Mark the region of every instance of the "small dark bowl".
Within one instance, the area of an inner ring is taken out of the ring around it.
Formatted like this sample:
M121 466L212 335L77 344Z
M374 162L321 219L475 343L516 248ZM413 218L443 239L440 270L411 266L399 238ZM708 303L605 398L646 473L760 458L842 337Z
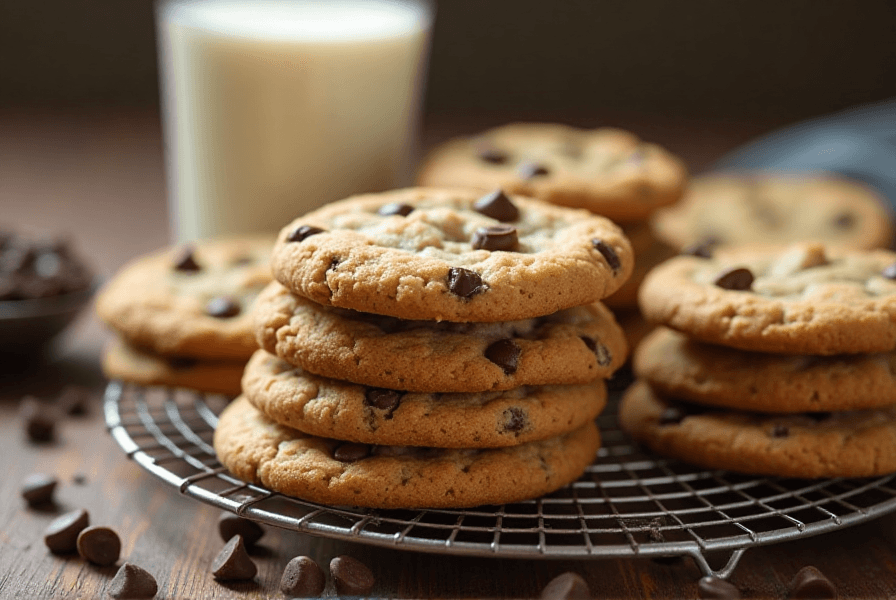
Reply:
M79 291L44 298L0 301L0 353L14 355L32 354L39 350L70 324L84 307L89 304L98 285L94 284L89 288Z

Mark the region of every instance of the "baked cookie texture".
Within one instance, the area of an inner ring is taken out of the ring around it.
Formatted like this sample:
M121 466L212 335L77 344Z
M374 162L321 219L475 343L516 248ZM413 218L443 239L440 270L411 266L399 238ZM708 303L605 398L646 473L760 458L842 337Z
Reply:
M630 276L634 262L631 246L619 227L602 217L496 191L489 194L471 191L412 188L383 193L357 196L325 206L294 221L281 231L273 252L272 265L275 277L291 291L320 304L403 318L439 321L504 321L530 318L589 303L613 293Z
M858 182L823 174L807 176L794 173L722 173L693 178L681 203L657 211L650 220L657 236L678 250L710 239L718 245L757 244L784 244L801 241L817 241L832 245L863 249L889 247L893 239L893 221L887 203L872 189Z
M514 123L486 131L474 137L454 139L436 148L426 159L418 174L417 185L439 187L466 186L485 190L500 188L512 193L535 197L553 204L586 209L618 222L644 221L656 208L676 202L682 196L687 180L687 171L682 161L659 146L645 142L629 132L610 128L587 130L558 124Z
M244 238L201 242L192 247L169 248L134 260L113 277L97 296L96 309L98 316L132 344L158 354L210 359L247 360L257 348L250 311L251 302L272 279L269 265L272 240L267 238Z
M887 352L896 348L896 254L883 250L863 251L828 248L816 243L803 243L787 248L744 248L720 249L709 258L686 255L675 257L658 266L645 278L639 293L639 306L647 319L670 327L698 340L737 348L764 352L829 355L845 353Z
M518 321L483 323L412 321L320 305L291 293L275 281L261 293L254 307L256 334L259 345L270 353L316 374L366 385L418 392L474 392L509 389L525 385L584 383L609 376L626 361L627 347L623 333L611 312L599 302L563 310L555 314Z
M665 328L657 328L642 341L633 357L634 372L655 390L664 395L703 405L767 413L791 413L858 410L896 405L896 352L826 356L806 355L788 355L752 352L702 343Z
M620 405L619 419L622 427L634 438L658 453L712 469L725 469L752 474L808 478L831 477L868 477L896 471L896 407L834 413L811 413L776 415L731 411L708 410L672 401L657 394L644 382L636 382L626 393Z
M143 351L130 345L121 338L116 338L105 349L102 359L102 369L105 376L109 378L144 385L156 385L192 389L204 392L222 394L235 397L241 393L241 381L245 365L245 361L203 360L187 357L162 356Z
M555 436L577 429L594 419L605 406L606 394L603 381L580 385L558 386L525 386L501 392L464 393L413 393L363 386L310 374L260 349L248 363L243 380L244 396L261 412L274 421L310 434L349 441L383 445L477 448L511 446Z
M307 435L269 420L241 396L223 411L212 442L220 460L234 475L246 481L264 485L273 490L313 502L381 508L458 508L511 502L546 494L575 480L593 459L599 445L599 434L593 422L565 435L507 448L489 449L435 449L383 446L372 447L353 445L349 453L341 442ZM334 457L341 454L355 460L341 460Z

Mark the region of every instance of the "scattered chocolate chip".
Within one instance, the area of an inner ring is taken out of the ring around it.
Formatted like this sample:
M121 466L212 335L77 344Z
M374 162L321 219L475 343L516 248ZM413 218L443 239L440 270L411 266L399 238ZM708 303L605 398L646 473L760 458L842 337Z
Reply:
M739 267L737 268L731 268L724 271L719 274L714 281L715 285L723 289L738 291L748 291L751 289L754 277L751 271L746 268Z
M84 508L63 514L52 521L45 531L44 540L47 547L54 553L68 553L76 551L78 534L89 525L89 514Z
M604 241L595 238L591 240L592 245L604 258L614 273L618 271L621 266L621 262L618 255L614 249Z
M789 598L794 599L832 599L837 598L838 594L837 590L833 584L814 566L808 566L801 569L795 576L791 582L790 587Z
M506 409L503 413L503 417L504 421L503 426L504 431L507 431L517 433L523 430L526 426L528 421L526 413L522 409L514 407Z
M518 170L519 175L525 179L532 179L537 177L546 176L550 173L549 169L540 163L528 162L521 164Z
M325 587L325 575L317 563L308 556L297 556L289 561L284 569L279 588L282 593L290 597L300 597L304 598L321 596Z
M508 375L515 373L518 367L519 360L521 356L521 349L517 343L508 338L494 342L487 347L484 353L485 357L500 367Z
M382 216L388 216L395 215L406 216L414 211L414 207L408 204L396 202L394 203L390 203L383 206L378 209L377 213Z
M325 230L314 226L304 225L300 225L293 230L287 237L287 241L292 242L301 242L311 236L325 232Z
M88 388L77 385L70 385L65 387L59 396L56 401L57 406L66 414L72 416L81 416L87 414L91 396L91 392Z
M678 424L687 416L686 412L679 407L675 406L668 406L660 414L658 422L659 425L667 425Z
M344 462L354 462L366 458L370 453L370 447L365 444L345 442L336 447L333 453L335 459Z
M887 279L896 280L896 263L893 263L882 270L881 275Z
M167 362L172 369L179 370L185 370L190 369L198 365L200 361L197 359L192 357L178 356L172 356L167 358Z
M709 237L683 248L681 252L684 255L689 255L707 259L712 257L715 249L720 243L719 239L715 237Z
M28 506L32 507L51 504L53 501L53 497L55 489L58 484L58 478L42 473L35 473L27 475L22 483L20 492L23 499L27 502Z
M491 145L482 143L477 145L476 150L476 155L479 160L491 164L498 165L505 164L509 158L508 154L504 151Z
M518 240L516 228L510 225L496 225L498 226L482 227L478 228L474 234L472 241L472 247L475 249L483 249L491 251L516 251L518 244Z
M107 594L113 598L122 600L131 599L145 599L152 598L158 593L158 586L154 577L141 567L125 562L120 568L110 583Z
M705 600L737 600L741 598L739 590L732 584L718 577L712 576L705 576L698 581L698 598Z
M519 217L519 210L505 194L503 190L497 189L482 197L476 200L473 205L473 209L479 213L502 222L511 222L516 221Z
M354 596L366 594L371 591L375 583L374 575L369 568L359 561L349 556L339 556L332 559L329 565L330 572L338 594Z
M213 576L218 580L225 581L248 580L254 578L257 573L257 567L248 555L242 536L235 535L226 544L213 561L211 567Z
M551 580L543 590L540 597L544 600L587 600L591 598L591 593L586 581L581 576L576 573L570 572L565 572Z
M100 526L92 526L84 529L79 533L76 542L78 552L81 557L90 562L102 566L108 566L113 564L119 559L121 548L121 542L119 536L111 528Z
M403 393L394 390L378 388L370 388L365 393L365 404L374 408L385 411L384 419L391 419L393 413L399 406Z
M206 314L213 317L220 318L231 318L240 314L241 308L238 302L231 298L226 296L222 296L214 298L207 303L206 308Z
M786 426L778 424L773 427L772 433L772 437L777 438L785 438L789 436L789 428Z
M55 407L41 401L33 396L25 396L21 401L19 407L19 417L28 439L36 443L52 442L55 437L55 428L58 415Z
M848 229L852 228L855 224L856 220L855 214L848 212L842 212L835 217L833 222L836 227L840 229Z
M247 546L253 546L264 534L264 529L256 522L239 516L233 513L223 511L220 515L218 521L218 530L221 537L224 541L228 541L236 535L240 535Z
M602 344L598 344L595 340L587 336L581 336L581 338L587 347L595 354L597 361L600 366L607 366L611 364L612 360L612 356L608 348Z
M194 247L188 245L181 248L174 262L173 267L175 271L190 272L197 272L201 270L200 265L195 260L194 254L195 250Z
M457 267L449 268L447 280L447 284L450 291L457 296L465 298L469 298L483 291L487 288L478 274L472 271Z

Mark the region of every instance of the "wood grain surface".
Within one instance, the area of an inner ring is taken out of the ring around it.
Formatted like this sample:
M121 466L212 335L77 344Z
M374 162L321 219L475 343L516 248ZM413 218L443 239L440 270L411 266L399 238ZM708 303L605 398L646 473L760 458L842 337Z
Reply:
M689 558L666 565L644 559L554 561L463 558L375 548L268 528L254 557L260 572L253 583L223 584L212 579L209 565L224 543L216 532L217 509L183 496L130 461L105 431L99 402L103 384L97 361L107 335L87 310L45 356L25 363L4 357L0 362L0 442L4 483L0 489L0 598L100 598L117 569L93 567L76 556L53 556L43 544L43 530L56 515L75 508L88 509L92 524L111 526L122 538L122 559L147 569L159 582L158 598L228 599L279 598L278 583L285 565L294 555L307 554L324 567L336 555L350 555L370 565L376 576L375 596L405 598L536 598L551 578L567 570L583 575L596 598L696 598L700 572ZM151 113L93 111L76 113L0 113L0 225L45 234L68 233L105 278L128 259L167 243L162 150L157 116ZM803 566L815 565L836 584L841 598L883 598L896 596L896 515L816 538L753 549L746 552L731 580L746 598L785 598L790 578ZM724 151L767 129L771 124L680 123L635 116L616 116L605 120L630 129L681 154L696 171ZM72 382L88 386L94 392L88 416L61 419L56 442L47 446L26 442L16 411L19 399L27 393L51 399ZM50 473L60 478L56 506L46 510L28 509L19 494L20 481L32 472ZM507 120L508 115L429 119L425 138L428 144L452 134ZM324 595L336 595L331 583Z

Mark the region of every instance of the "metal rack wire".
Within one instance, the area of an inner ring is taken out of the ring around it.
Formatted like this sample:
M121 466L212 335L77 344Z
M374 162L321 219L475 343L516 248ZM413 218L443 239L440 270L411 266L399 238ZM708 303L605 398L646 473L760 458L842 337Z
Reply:
M510 558L583 558L691 556L703 573L729 578L744 551L755 546L813 536L872 519L896 509L896 475L864 479L805 480L744 476L724 471L703 470L678 461L659 458L631 442L617 426L614 401L599 419L604 447L579 481L537 500L470 509L380 510L327 506L295 499L234 478L217 461L211 443L218 412L228 403L228 398L175 389L136 386L113 381L107 386L104 402L105 420L110 433L130 458L183 494L266 524L299 532L413 551ZM711 567L707 558L721 555L720 568Z

